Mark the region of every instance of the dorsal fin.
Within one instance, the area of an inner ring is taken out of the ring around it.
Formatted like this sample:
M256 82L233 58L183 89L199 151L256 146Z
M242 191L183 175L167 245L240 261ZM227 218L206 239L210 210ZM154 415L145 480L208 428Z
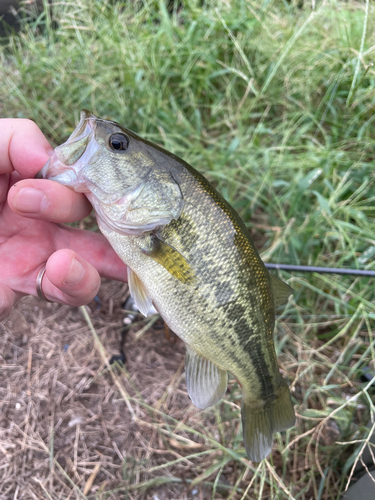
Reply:
M285 304L288 300L288 298L294 291L290 286L271 273L270 274L274 297L275 307Z
M196 407L203 409L209 407L217 403L224 396L227 386L227 371L221 369L207 359L201 356L186 344L185 372L186 370L186 383L189 396Z

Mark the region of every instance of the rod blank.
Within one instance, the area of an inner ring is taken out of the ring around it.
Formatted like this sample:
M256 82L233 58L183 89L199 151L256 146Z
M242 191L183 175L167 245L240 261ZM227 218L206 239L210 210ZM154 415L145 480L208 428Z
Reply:
M279 264L265 263L265 265L268 269L281 270L291 271L306 272L313 272L325 274L329 274L350 275L368 277L375 277L375 271L371 270L348 269L346 268L334 268L310 266L293 265L283 264Z

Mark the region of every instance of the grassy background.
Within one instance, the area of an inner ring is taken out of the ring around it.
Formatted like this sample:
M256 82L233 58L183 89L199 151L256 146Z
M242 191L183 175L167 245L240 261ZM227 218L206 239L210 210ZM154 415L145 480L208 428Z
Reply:
M159 2L155 1L121 2L79 0L56 3L39 14L25 7L21 32L5 40L0 49L0 115L5 116L33 118L54 145L62 143L76 126L80 109L88 108L101 117L113 119L181 156L208 177L244 218L265 261L374 269L375 241L374 177L375 55L375 8L367 2L221 1ZM352 467L366 444L365 424L374 412L372 387L360 380L364 366L374 367L374 280L282 273L296 292L277 322L276 343L283 375L289 378L298 417L297 426L278 439L273 456L257 468L248 464L242 446L240 428L226 424L238 416L238 390L235 386L228 398L234 406L222 405L201 416L206 428L220 428L221 435L204 441L209 462L190 461L192 477L197 474L196 484L210 482L204 498L290 498L338 499L345 488ZM136 486L128 498L153 498L153 491L166 491L176 476L174 466L167 457L156 478L144 469L130 482ZM167 409L162 418L151 412L150 423L158 433L171 432ZM186 433L198 440L199 416Z

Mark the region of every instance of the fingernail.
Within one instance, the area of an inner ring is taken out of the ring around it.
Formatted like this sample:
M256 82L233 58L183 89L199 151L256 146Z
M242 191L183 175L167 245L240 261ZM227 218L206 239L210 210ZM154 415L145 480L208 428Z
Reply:
M42 212L47 208L48 204L48 200L45 194L40 190L29 187L25 187L20 190L16 196L13 202L14 207L17 211L27 213L38 213Z
M69 271L63 282L64 284L69 285L75 285L79 283L83 277L84 273L84 269L81 263L75 258L74 257L71 263Z

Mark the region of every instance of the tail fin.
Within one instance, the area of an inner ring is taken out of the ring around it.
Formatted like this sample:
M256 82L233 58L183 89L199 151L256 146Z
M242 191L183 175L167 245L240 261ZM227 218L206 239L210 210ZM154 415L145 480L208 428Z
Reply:
M248 399L244 393L242 408L242 420L245 449L250 460L256 462L260 462L271 452L273 443L273 433L288 429L294 425L295 421L295 415L291 400L289 389L285 381L276 394L276 398L270 403L262 404L261 400L257 406L254 400Z

